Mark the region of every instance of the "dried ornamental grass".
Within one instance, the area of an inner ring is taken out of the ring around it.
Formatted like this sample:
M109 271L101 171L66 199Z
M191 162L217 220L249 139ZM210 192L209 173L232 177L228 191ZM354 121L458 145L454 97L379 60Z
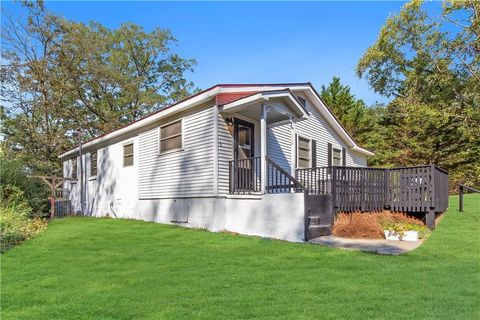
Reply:
M379 212L356 212L348 213L342 212L337 216L337 220L332 231L333 235L342 237L355 238L384 239L384 229L381 224L387 222L390 223L403 223L412 224L420 226L424 226L423 222L416 218L400 212L385 211Z

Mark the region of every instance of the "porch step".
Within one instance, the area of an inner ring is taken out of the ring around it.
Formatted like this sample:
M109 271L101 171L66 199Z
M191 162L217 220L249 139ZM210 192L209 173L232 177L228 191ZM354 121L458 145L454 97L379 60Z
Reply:
M309 216L309 225L328 225L329 221L329 217L327 216Z
M332 234L331 226L327 224L322 224L324 225L310 225L309 228L309 239L317 238L318 237L323 236L327 236Z

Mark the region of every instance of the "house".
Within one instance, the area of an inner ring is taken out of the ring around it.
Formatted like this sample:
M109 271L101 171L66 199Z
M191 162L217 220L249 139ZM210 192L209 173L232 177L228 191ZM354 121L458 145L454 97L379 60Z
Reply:
M298 175L298 169L335 166L366 167L371 152L358 146L333 115L310 83L291 83L287 84L219 84L163 109L129 125L84 143L80 154L77 147L62 154L64 176L77 180L65 182L74 210L79 212L84 198L84 214L96 217L111 216L174 224L217 231L226 230L239 233L302 242L306 237L305 225L306 201Z

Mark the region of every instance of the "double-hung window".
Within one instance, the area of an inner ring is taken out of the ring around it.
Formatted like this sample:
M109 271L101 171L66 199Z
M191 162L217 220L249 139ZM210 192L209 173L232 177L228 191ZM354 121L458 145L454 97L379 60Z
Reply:
M71 177L73 179L77 179L78 175L78 171L76 170L78 170L77 157L76 157L71 160L72 166L71 165L72 170Z
M335 166L342 166L342 151L341 149L333 148L332 151L332 165Z
M311 139L306 138L301 136L298 136L297 147L297 166L300 168L309 168L311 165Z
M177 121L173 122L160 127L160 154L168 151L178 150L182 149L182 119Z
M97 176L97 151L95 151L90 153L90 177L94 177Z
M133 142L132 142L123 146L123 165L124 167L133 166L134 159L134 155Z

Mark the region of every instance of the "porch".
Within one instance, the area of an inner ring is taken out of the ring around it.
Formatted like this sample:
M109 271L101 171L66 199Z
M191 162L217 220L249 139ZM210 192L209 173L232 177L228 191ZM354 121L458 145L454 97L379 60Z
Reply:
M300 186L296 181L290 165L273 161L267 154L267 146L271 147L272 141L268 131L270 127L279 124L293 127L294 121L298 121L306 115L306 111L294 95L288 90L275 90L250 93L246 93L239 97L236 93L233 97L222 97L222 103L219 107L219 112L228 129L228 135L233 141L231 148L225 151L233 155L233 160L228 162L229 194L254 194L300 192ZM289 149L291 136L289 131L288 142ZM283 161L289 163L290 159Z
M296 193L303 192L305 196L305 236L306 240L330 234L336 214L340 212L372 212L386 210L398 211L414 214L424 214L426 225L433 230L435 226L435 214L444 212L448 207L448 173L442 169L434 165L382 169L378 168L346 167L327 167L295 169L295 178L266 156L265 174L261 176L262 169L259 157L230 161L230 191L234 194L256 193L264 187L265 193Z

